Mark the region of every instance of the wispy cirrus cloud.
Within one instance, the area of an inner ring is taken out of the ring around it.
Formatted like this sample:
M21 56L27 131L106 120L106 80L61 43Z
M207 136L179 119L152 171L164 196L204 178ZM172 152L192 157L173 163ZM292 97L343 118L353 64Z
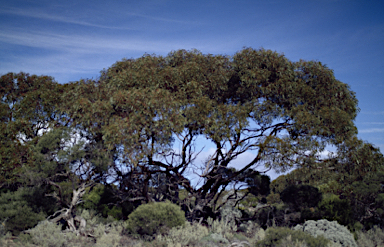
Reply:
M382 133L384 132L384 128L367 128L369 129L365 129L359 130L359 133Z
M3 42L15 45L20 45L39 48L59 50L63 51L84 52L96 53L102 51L107 52L113 50L146 50L150 47L157 47L153 49L160 49L162 45L169 46L166 41L163 45L159 40L155 45L152 41L131 38L129 39L122 37L104 37L101 35L94 36L90 35L74 34L60 34L51 32L31 31L20 29L13 29L11 30L6 30L0 33L0 41Z
M4 8L0 9L0 14L6 14L16 16L34 18L43 20L48 21L60 22L62 23L80 25L86 27L93 27L105 29L128 30L137 30L137 28L128 27L125 25L119 26L103 25L91 22L84 21L77 18L74 18L70 16L66 16L61 14L53 14L45 12L39 9L29 9L15 8L12 7L8 8ZM126 12L124 16L133 17L138 17L159 22L164 22L180 24L191 25L199 24L199 22L195 21L180 20L176 19L160 17L131 12Z
M195 47L197 42L193 40L178 40L176 39L172 41L159 39L147 39L139 37L130 37L127 35L118 35L106 37L102 35L84 34L60 34L51 32L33 31L22 29L0 29L0 42L16 45L38 48L56 50L62 52L79 54L91 54L116 53L123 54L128 51L133 51L142 54L146 52L168 53L176 48L204 48L213 49L221 46L219 45L211 45L203 44L199 47Z
M18 28L0 28L0 42L16 45L20 45L30 47L49 49L68 52L85 53L112 53L117 51L121 54L125 51L146 52L167 53L173 50L183 48L189 49L194 48L213 51L225 49L229 46L235 46L235 41L223 44L215 44L208 39L192 39L186 40L177 38L170 40L158 37L150 39L138 36L131 36L128 34L120 34L108 36L100 34L86 34L82 33L76 34L63 34L52 32L37 31Z
M54 15L42 11L36 10L28 10L16 8L2 8L4 9L0 9L0 14L7 14L20 16L24 17L28 17L46 20L49 21L61 22L63 23L80 25L88 27L94 27L108 29L132 30L132 28L113 26L101 25L89 22L79 20L68 16Z

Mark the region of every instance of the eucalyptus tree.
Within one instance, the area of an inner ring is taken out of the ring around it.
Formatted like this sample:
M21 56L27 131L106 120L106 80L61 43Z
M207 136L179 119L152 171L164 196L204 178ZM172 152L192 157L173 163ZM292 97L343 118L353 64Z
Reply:
M0 139L1 143L0 148L0 162L1 166L0 173L0 187L5 186L18 180L20 176L20 168L29 164L33 161L30 144L35 145L42 134L55 126L60 118L57 106L60 102L60 95L64 87L55 82L52 77L31 75L21 72L19 73L9 73L1 76L0 81Z
M344 224L352 224L358 222L362 223L366 228L370 228L373 224L384 225L384 211L382 210L384 203L384 157L378 148L369 143L362 141L355 136L339 145L336 154L322 162L309 162L304 166L276 179L272 184L272 191L281 194L284 189L298 183L315 186L321 190L325 197L322 203L322 208L330 212L323 212L323 217L327 217L331 220L343 221Z
M329 144L337 145L357 133L353 122L358 110L355 95L346 84L336 79L332 70L319 62L311 61L292 62L282 55L269 50L246 48L231 56L204 54L196 50L188 51L182 50L174 51L165 56L146 55L136 59L125 59L104 70L98 80L79 81L66 96L65 113L71 120L73 125L81 128L88 141L94 148L92 159L100 161L96 167L110 178L104 181L118 183L125 200L158 201L158 192L161 187L166 197L182 205L189 213L190 218L205 217L207 208L217 210L220 206L220 197L224 190L238 187L246 178L256 175L265 167L279 171L301 166L318 158L318 154ZM198 144L202 138L215 148L205 163L198 163L196 158L201 151ZM230 167L237 157L251 151L255 156L237 170ZM165 186L153 186L153 181L160 173L166 180ZM192 174L202 180L198 187L190 179ZM178 193L181 188L187 192L183 198Z
M58 152L63 150L57 145L60 135L54 141L46 142L46 134L64 124L61 120L61 114L57 107L60 103L60 96L66 86L58 84L52 77L32 75L22 72L18 73L8 73L0 77L0 198L4 203L0 218L6 229L14 233L32 226L52 212L57 208L54 198L45 198L45 194L52 192L51 182L57 182L57 174L62 173L65 169L62 163L56 161Z

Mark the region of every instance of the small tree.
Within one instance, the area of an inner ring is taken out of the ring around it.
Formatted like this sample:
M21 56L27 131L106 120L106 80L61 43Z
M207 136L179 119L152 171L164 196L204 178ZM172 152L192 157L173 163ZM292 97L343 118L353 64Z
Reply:
M322 193L316 188L312 186L308 185L290 185L292 186L288 186L281 194L280 197L284 203L286 203L295 211L299 211L306 208L313 207L317 207L318 203L322 200Z

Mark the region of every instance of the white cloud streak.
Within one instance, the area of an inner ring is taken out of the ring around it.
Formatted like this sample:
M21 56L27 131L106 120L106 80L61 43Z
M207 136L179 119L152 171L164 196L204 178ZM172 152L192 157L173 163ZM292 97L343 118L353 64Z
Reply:
M365 129L359 130L359 133L382 133L384 132L384 128L368 128L370 129Z
M17 8L4 8L0 10L0 14L6 14L24 17L34 18L43 20L59 22L63 23L79 25L87 27L93 27L105 29L128 30L136 30L136 28L130 28L118 26L114 26L102 25L85 21L80 20L67 16L58 15L58 14L53 15L45 12L38 9L29 9L29 10ZM129 13L129 12L124 15L135 17L139 17L144 18L150 20L165 22L191 25L192 24L198 24L198 22L190 21L186 21L167 18L158 17L140 14L138 13Z
M108 29L116 29L127 30L131 30L131 28L121 27L108 26L95 24L93 23L82 21L74 19L74 18L48 14L44 12L36 10L29 10L31 11L21 9L13 8L10 8L6 9L1 9L0 12L2 14L8 14L20 16L24 17L28 17L47 20L49 21L53 21L71 24L82 25L82 26L93 27Z
M227 45L218 45L207 41L207 43L195 40L181 40L175 39L171 41L163 39L150 39L130 37L126 37L123 35L110 36L96 35L72 34L68 35L64 34L59 34L51 32L33 31L29 31L22 29L14 30L16 29L9 30L2 29L0 33L0 41L8 44L56 50L64 52L72 52L77 54L81 53L82 54L86 53L91 54L116 52L121 53L125 51L134 51L167 53L177 48L188 48L186 49L196 48L196 44L201 44L199 48L214 50L217 50Z
M125 40L121 38L115 38L95 37L83 35L66 35L44 32L19 30L17 31L8 31L0 33L0 41L11 44L21 45L30 47L50 49L71 52L93 53L105 52L113 50L145 50L143 49L156 45L151 42L140 40ZM159 46L165 46L165 43L158 42Z

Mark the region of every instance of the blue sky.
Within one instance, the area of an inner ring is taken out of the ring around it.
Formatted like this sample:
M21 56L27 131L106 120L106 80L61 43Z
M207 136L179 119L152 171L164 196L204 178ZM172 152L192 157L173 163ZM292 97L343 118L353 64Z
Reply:
M285 54L288 59L296 62L300 59L320 61L335 71L336 78L350 85L351 89L356 92L361 110L356 120L360 138L367 141L384 151L384 1L322 0L287 1L283 0L245 1L199 1L168 1L164 0L152 1L85 1L81 0L71 1L42 0L38 1L18 0L0 0L0 74L23 71L32 74L53 76L60 83L78 80L82 78L96 78L101 70L124 58L137 58L146 53L164 55L173 50L196 48L204 53L232 55L244 47L263 48L270 49Z

